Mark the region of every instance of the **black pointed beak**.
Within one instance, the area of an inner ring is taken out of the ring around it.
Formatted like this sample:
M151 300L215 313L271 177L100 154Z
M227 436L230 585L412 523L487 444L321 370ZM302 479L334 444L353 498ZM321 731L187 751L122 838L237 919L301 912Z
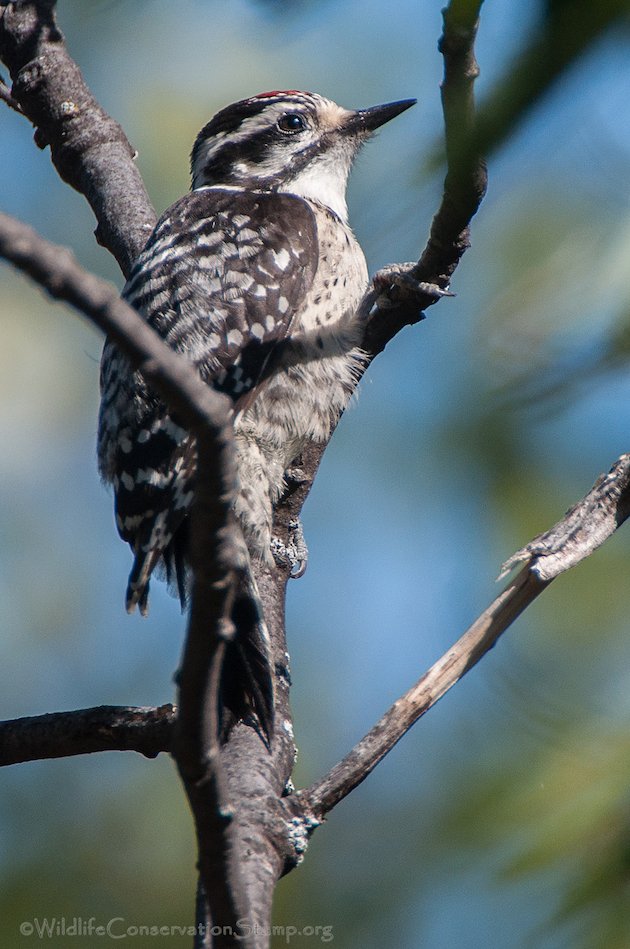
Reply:
M345 130L350 133L370 133L412 106L416 103L417 99L408 99L376 106L353 113L345 124Z

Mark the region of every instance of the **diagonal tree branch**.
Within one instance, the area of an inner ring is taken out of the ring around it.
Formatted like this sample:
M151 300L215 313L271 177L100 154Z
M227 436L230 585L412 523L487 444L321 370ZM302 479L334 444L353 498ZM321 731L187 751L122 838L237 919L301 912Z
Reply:
M395 703L349 753L322 778L305 791L297 792L307 813L318 822L371 773L375 767L416 722L492 648L499 637L521 613L546 587L550 581L541 581L526 567L519 574L478 618L455 644L420 678L416 684Z
M113 286L81 269L70 252L42 239L31 228L0 213L0 255L31 276L55 298L66 301L103 329L195 436L197 444L197 487L191 515L193 585L192 602L180 684L181 719L176 726L172 747L192 807L198 834L201 875L212 921L220 931L228 932L248 911L247 897L241 878L235 834L218 745L219 680L225 644L230 634L227 623L238 577L243 569L239 529L231 513L236 483L236 467L229 400L206 385L187 360L167 346L141 316L121 299ZM228 946L227 936L217 936L215 946Z
M528 563L530 571L543 581L549 581L583 560L602 545L630 515L630 454L622 454L607 473L601 475L586 496L569 509L561 520L549 530L540 534L509 558L503 566L499 580L521 563Z
M608 473L600 476L586 496L573 506L558 523L515 553L504 565L501 577L521 563L526 562L517 575L453 646L393 705L355 747L322 778L306 790L297 792L305 813L317 824L338 803L363 781L411 727L493 647L499 637L557 576L588 557L605 542L630 515L630 454L623 454L614 464Z
M107 114L90 92L77 65L68 54L64 39L56 21L54 0L22 0L0 5L0 59L7 65L13 84L11 96L1 95L13 109L16 105L35 127L35 141L40 148L50 147L52 162L63 180L86 197L97 217L96 239L113 254L126 277L154 227L156 216L134 161L135 153L120 125Z

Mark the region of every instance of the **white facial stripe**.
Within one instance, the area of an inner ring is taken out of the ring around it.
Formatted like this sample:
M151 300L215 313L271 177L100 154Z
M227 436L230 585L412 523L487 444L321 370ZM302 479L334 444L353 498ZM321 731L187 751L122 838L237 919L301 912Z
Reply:
M234 132L220 131L202 143L197 152L193 168L193 188L195 188L197 179L201 177L205 168L210 160L223 148L227 136L235 146L247 140L258 132L270 127L286 110L286 103L275 102L271 99L260 113L246 117ZM296 108L300 107L296 101Z

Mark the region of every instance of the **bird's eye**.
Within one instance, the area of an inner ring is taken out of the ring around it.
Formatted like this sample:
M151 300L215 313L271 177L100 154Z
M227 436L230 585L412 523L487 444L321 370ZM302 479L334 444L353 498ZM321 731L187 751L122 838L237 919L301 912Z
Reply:
M282 132L293 133L300 132L306 128L306 122L303 116L299 113L293 112L289 112L280 117L277 122L278 127Z

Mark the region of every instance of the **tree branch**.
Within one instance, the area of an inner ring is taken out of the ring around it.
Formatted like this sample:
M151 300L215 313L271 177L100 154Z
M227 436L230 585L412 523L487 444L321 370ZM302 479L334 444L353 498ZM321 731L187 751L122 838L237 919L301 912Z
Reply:
M441 204L433 219L427 243L417 264L386 268L375 277L374 284L361 305L369 315L363 348L374 357L403 327L422 319L424 310L439 301L441 295L434 290L448 291L451 278L463 255L470 245L469 226L481 203L487 189L487 169L481 156L471 144L474 140L475 123L474 83L480 72L474 53L479 13L483 0L452 0L443 11L443 33L438 45L444 59L444 77L441 90L445 130L447 170Z
M0 76L0 100L4 101L7 106L14 111L23 116L23 112L18 102L12 97L10 90L2 76Z
M0 5L0 59L7 65L13 84L11 96L1 95L10 106L15 103L35 127L35 141L40 148L50 147L52 160L61 178L86 197L97 218L96 239L112 253L126 276L153 229L156 216L134 161L135 153L119 124L105 112L89 91L78 67L68 53L63 36L56 22L54 0L22 0Z
M549 530L540 534L509 558L503 566L499 580L521 563L528 562L530 571L543 581L550 581L587 557L605 542L630 515L630 454L622 454L607 473L600 476L586 496L569 509L561 520Z
M127 306L113 286L81 269L70 252L42 239L30 227L0 213L0 254L32 277L55 298L66 301L104 330L195 436L197 447L197 472L195 496L190 518L193 582L192 601L180 681L180 714L171 751L178 764L194 815L198 837L201 876L213 924L226 932L248 913L248 903L240 872L235 834L218 747L218 718L220 673L226 641L232 633L228 623L237 580L244 570L240 532L231 512L237 478L229 400L206 385L184 357L172 350L132 307ZM227 937L217 936L216 946L228 946Z
M423 310L438 302L461 258L469 246L469 225L485 194L487 183L487 173L484 161L471 145L475 123L474 82L479 72L474 52L479 13L483 0L451 0L443 12L444 29L439 44L444 60L444 80L442 86L442 101L445 125L447 168L442 201L432 223L427 243L417 263L392 265L377 273L360 306L366 324L362 348L367 355L362 372L403 327L423 319ZM300 478L276 507L274 534L284 539L288 538L288 524L298 517L309 493L327 444L313 443L303 452L299 468Z
M299 862L315 818L303 811L296 795L285 794L295 755L288 698L288 675L279 675L276 693L276 732L270 753L253 729L240 722L231 732L219 755L212 743L216 672L228 633L222 620L227 616L227 573L215 572L223 556L216 532L207 551L208 573L201 577L195 569L195 591L208 590L217 609L207 629L199 675L193 659L203 641L190 629L181 672L182 701L186 691L190 704L184 716L191 721L198 715L195 733L176 737L180 766L196 819L204 890L217 905L208 907L203 897L198 901L207 922L233 916L242 902L237 870L241 870L249 904L247 919L263 932L269 927L273 890L278 877ZM125 273L145 240L151 215L128 204L137 187L127 181L118 192L115 164L95 161L111 138L121 146L115 128L104 143L97 138L103 121L111 121L93 101L85 108L80 95L89 95L75 66L68 58L52 15L53 3L26 0L17 11L13 5L0 8L0 53L11 70L16 100L39 129L63 178L87 195L99 220L99 239L113 251ZM202 465L213 453L202 444L207 417L193 409L200 392L187 390L199 380L177 378L177 365L167 367L166 354L151 347L160 342L148 328L129 324L130 310L101 285L82 282L83 298L68 279L68 256L63 255L56 275L49 266L53 261L36 251L34 255L15 253L16 230L3 248L7 256L41 282L53 295L71 302L101 325L143 372L150 383L180 415L199 439L198 484L207 484ZM367 317L366 348L374 356L401 327L422 317L421 309L435 302L468 243L461 236L482 195L467 202L468 220L463 220L458 182L464 182L463 168L455 169L452 148L444 197L429 239L434 251L444 245L424 274L418 269L425 255L411 270L403 268L367 294L363 307ZM287 670L284 601L288 570L270 570L258 563L254 568L278 669ZM470 65L461 43L471 51L476 23L450 17L446 11L444 48L447 90ZM324 447L312 445L303 455L304 478L296 481L293 492L277 510L276 527L286 524L288 511L298 514L309 488ZM214 510L222 519L230 499L220 493L227 480L215 469L213 483L220 494L199 500L192 520ZM446 122L451 127L472 109L471 72L455 97L468 88L468 105L457 118L445 103ZM194 593L190 627L203 613L202 597ZM128 176L133 165L124 140L119 158ZM222 448L225 431L218 423L213 430L214 443ZM75 153L65 151L65 135L76 135ZM141 347L130 356L128 330ZM214 886L220 867L227 886L220 884ZM230 863L237 848L240 861L238 869ZM36 63L30 66L34 46L39 52ZM460 216L444 211L445 204L455 208ZM460 9L461 0L451 0L451 9ZM458 48L454 30L464 36ZM27 246L33 235L21 233ZM255 944L266 945L264 934ZM91 125L92 108L98 120ZM84 170L75 176L73 165ZM201 539L201 526L193 529ZM94 179L87 172L95 166ZM226 783L217 769L224 769Z
M233 946L232 932L236 922L248 917L250 902L241 868L235 809L221 759L219 736L219 715L222 669L226 646L235 634L232 613L237 581L246 569L235 532L239 531L232 513L237 477L232 434L223 429L220 450L221 465L217 465L217 440L197 437L197 472L194 503L190 523L190 561L194 577L188 628L178 680L178 716L172 749L193 813L198 843L200 879L197 901L199 932L213 928L216 933L212 942L214 949ZM248 937L240 941L248 949L254 945Z
M496 642L499 637L530 603L543 591L550 581L541 581L525 567L458 640L382 717L351 751L320 780L306 790L298 792L306 813L319 821L371 773L374 768L417 721L451 688L469 671Z
M65 757L104 751L136 751L150 758L170 750L175 719L175 711L173 705L167 704L157 708L147 707L103 706L87 709L34 716L0 722L0 767L28 761Z
M491 649L499 637L544 589L559 575L592 554L630 515L630 454L624 454L617 460L608 473L599 477L590 492L567 512L558 523L515 553L505 564L501 577L524 560L526 565L453 646L385 714L357 745L321 779L306 790L296 792L305 813L315 822L320 822L329 811L363 781L411 727Z

